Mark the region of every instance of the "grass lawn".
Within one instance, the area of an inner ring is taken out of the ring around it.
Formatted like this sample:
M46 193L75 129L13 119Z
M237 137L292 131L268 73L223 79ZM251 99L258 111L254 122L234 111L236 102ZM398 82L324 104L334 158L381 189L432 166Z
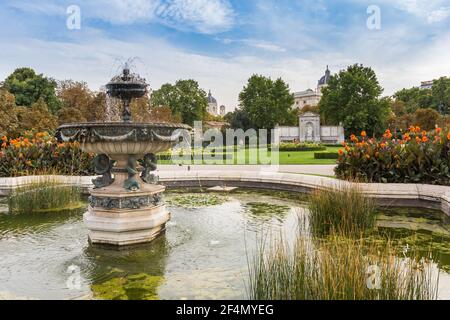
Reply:
M327 150L323 151L307 151L285 152L279 152L279 164L282 165L331 165L336 163L335 159L314 159L314 153L319 152L337 152L342 147L327 147ZM246 149L247 150L239 150L235 152L234 164L257 164L255 163L249 163L248 159L250 150ZM174 162L170 160L160 160L159 163L162 164L179 164L179 162ZM238 162L239 157L244 158L245 155L246 163ZM205 160L203 164L216 164L216 163L209 161ZM192 163L183 162L181 163L187 165ZM218 163L221 164L228 164L226 163Z

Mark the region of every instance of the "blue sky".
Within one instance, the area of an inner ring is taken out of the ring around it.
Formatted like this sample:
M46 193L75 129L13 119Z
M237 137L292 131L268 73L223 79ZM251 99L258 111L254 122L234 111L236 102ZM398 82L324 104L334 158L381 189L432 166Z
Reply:
M211 89L219 102L232 110L237 104L237 96L250 75L256 73L272 77L282 77L294 92L314 87L328 64L332 72L336 72L353 63L362 63L375 69L386 94L391 94L396 90L417 85L422 81L450 75L450 0L440 0L214 0L72 0L51 1L3 0L0 4L0 79L4 78L16 68L22 66L31 66L39 72L58 79L84 80L96 91L113 76L119 65L130 57L138 57L135 61L136 68L148 79L153 89L157 89L161 84L187 78L196 79L205 90ZM71 5L78 5L81 11L81 30L70 30L66 27L67 9ZM379 6L381 15L381 30L368 30L366 22L369 17L366 9L371 5Z

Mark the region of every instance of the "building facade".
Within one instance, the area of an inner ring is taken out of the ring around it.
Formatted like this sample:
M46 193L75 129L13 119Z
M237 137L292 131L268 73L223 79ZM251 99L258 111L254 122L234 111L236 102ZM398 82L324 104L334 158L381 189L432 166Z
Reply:
M294 93L294 103L293 107L301 111L305 106L309 106L313 107L318 105L322 96L322 92L323 88L327 86L331 75L331 73L327 65L325 73L318 82L317 86L315 90L309 89L302 91Z
M214 116L225 116L226 112L226 107L223 105L222 104L219 108L217 100L212 96L211 91L209 91L207 99L208 99L208 107L207 109L208 113Z
M307 112L299 116L299 123L298 127L276 127L276 134L280 142L292 142L297 141L303 143L309 142L314 143L318 143L339 144L345 141L344 127L340 126L321 126L320 115L312 112Z

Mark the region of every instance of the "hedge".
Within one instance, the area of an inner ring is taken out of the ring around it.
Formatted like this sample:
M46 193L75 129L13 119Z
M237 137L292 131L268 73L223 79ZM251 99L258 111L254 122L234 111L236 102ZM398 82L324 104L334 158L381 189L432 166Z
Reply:
M337 152L321 152L317 153L314 153L314 158L317 159L338 159L339 157L339 153Z

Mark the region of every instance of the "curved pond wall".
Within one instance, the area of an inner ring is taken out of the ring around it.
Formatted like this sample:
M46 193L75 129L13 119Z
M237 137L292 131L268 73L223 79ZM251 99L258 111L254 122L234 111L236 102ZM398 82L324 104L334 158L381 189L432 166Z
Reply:
M357 187L366 195L376 199L381 205L400 206L411 206L438 209L450 216L450 187L416 184L389 184L367 183L354 183L325 177L297 174L262 171L237 172L229 171L200 171L160 171L160 183L169 187L203 187L226 186L249 188L268 189L308 193L316 189L328 189L351 185ZM50 180L54 182L81 187L86 192L93 187L91 180L96 177L58 176L28 176L30 177L0 178L0 196L7 196L15 188L36 182Z

